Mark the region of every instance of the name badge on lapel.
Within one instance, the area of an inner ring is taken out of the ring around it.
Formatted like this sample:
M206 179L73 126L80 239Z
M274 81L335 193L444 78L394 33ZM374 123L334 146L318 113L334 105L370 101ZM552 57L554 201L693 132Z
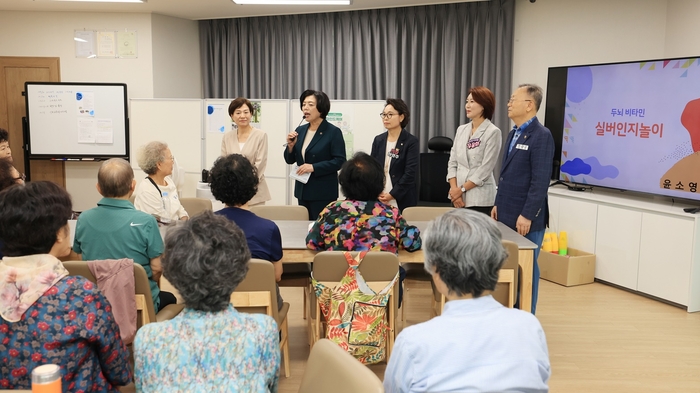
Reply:
M529 148L529 146L527 145L521 144L517 144L516 147L516 149L525 150L527 151Z
M476 148L480 146L480 138L473 138L475 139L470 139L467 144L467 149L472 149Z
M395 149L391 149L387 154L387 156L394 159L398 159L399 157L399 149L393 148Z

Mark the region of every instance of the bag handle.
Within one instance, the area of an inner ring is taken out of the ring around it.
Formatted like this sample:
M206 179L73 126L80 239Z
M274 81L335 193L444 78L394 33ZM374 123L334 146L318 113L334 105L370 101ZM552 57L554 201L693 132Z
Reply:
M353 259L351 252L347 251L344 251L343 253L346 260L349 266L353 268L355 270L357 270L362 261L368 252L369 251L363 251L359 252Z

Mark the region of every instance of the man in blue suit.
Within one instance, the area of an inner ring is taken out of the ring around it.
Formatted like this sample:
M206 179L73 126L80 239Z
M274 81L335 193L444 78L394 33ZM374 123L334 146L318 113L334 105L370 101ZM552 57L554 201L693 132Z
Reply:
M535 314L538 295L538 287L540 274L537 261L549 217L547 193L551 175L554 151L554 141L550 131L539 122L536 115L542 101L542 87L530 84L523 84L516 89L508 102L508 116L515 123L506 140L496 199L490 216L511 228L537 245L534 251L531 312Z

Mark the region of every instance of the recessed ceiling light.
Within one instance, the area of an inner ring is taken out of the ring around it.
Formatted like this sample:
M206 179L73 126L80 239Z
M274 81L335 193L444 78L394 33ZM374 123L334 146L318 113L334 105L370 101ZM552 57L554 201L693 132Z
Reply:
M352 2L352 0L231 0L236 4L259 5L350 5Z

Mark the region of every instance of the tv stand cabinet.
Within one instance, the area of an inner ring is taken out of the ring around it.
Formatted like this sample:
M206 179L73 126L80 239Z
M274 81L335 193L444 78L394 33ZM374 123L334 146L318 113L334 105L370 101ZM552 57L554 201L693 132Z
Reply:
M568 246L596 254L595 278L687 307L688 312L700 311L700 214L689 214L682 210L691 205L680 203L673 204L668 198L635 195L627 192L594 188L586 192L575 192L555 187L549 189L550 231L568 231Z

